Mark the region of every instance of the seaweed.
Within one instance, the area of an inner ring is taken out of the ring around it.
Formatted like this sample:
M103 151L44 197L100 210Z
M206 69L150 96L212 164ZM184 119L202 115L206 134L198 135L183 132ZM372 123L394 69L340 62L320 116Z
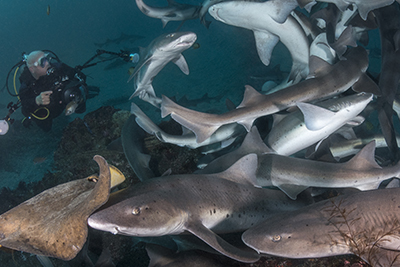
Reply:
M330 213L328 220L336 229L338 231L330 235L331 240L336 246L341 243L337 236L337 232L342 237L344 245L348 246L351 253L353 253L367 262L372 266L380 266L385 267L400 266L400 251L394 251L382 248L383 243L389 242L394 238L400 239L400 222L396 216L391 216L384 219L379 226L373 223L365 223L367 219L356 213L357 207L349 210L343 205L345 200L342 197L337 204L333 198L330 201L332 205L324 210Z

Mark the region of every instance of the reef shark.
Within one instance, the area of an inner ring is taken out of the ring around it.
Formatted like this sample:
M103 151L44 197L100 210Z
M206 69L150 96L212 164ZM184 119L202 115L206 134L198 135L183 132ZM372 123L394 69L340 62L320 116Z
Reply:
M135 0L138 7L142 13L150 17L161 19L164 28L169 21L182 21L199 18L199 11L201 7L192 5L176 3L176 2L172 0L168 0L168 7L154 7L146 5L142 0Z
M348 195L343 195L316 203L296 211L279 214L244 232L242 238L245 244L261 253L288 258L307 258L324 257L347 254L355 254L368 262L373 266L400 266L400 215L399 211L400 203L400 188L389 188L355 193Z
M197 142L202 142L211 136L220 126L231 123L236 122L244 126L248 132L249 131L255 119L259 117L275 113L295 105L299 102L305 102L322 100L341 93L347 90L351 87L356 91L361 91L365 88L373 90L375 94L379 94L379 88L365 73L368 66L368 56L366 50L360 47L356 47L351 49L345 56L347 60L341 60L332 66L321 60L316 57L314 65L320 64L311 73L314 77L288 87L268 95L263 95L247 84L242 103L235 109L222 114L212 114L204 113L188 109L178 105L167 97L163 95L162 99L161 110L162 118L170 114L173 119L195 133Z
M297 194L309 187L339 188L348 187L356 188L360 190L366 190L377 189L382 181L395 177L399 177L400 173L400 163L383 168L377 164L374 158L375 154L375 141L368 144L349 161L342 163L333 163L283 156L275 154L267 154L259 156L259 167L257 171L258 184L262 186L277 186L291 198L296 199Z
M261 60L265 65L269 65L272 52L277 43L280 41L287 47L291 55L293 61L291 73L289 75L288 82L292 81L296 83L308 75L309 51L309 42L301 26L289 13L298 6L297 0L290 0L286 1L278 0L272 0L264 2L234 1L224 2L212 5L209 9L209 14L217 20L227 24L248 29L254 31L255 40L258 54Z
M197 38L196 34L192 32L175 32L177 33L164 34L153 40L146 49L141 49L140 54L140 59L134 73L129 77L128 82L135 77L135 91L129 99L137 96L157 107L161 104L161 99L157 98L152 85L152 81L157 74L161 71L167 63L171 61L177 65L181 70L181 71L187 75L189 74L189 69L185 59L181 53L193 45Z
M133 186L123 192L126 196L120 197L116 196L119 200L103 209L92 214L88 220L89 226L102 231L131 236L152 236L175 235L190 232L224 255L242 262L256 262L259 258L256 252L237 249L216 234L239 232L259 223L272 214L286 210L293 210L308 204L310 200L298 201L290 200L285 194L277 190L258 188L255 183L255 171L257 167L257 156L253 153L242 158L227 170L221 173L204 175L172 175L168 177L153 178Z

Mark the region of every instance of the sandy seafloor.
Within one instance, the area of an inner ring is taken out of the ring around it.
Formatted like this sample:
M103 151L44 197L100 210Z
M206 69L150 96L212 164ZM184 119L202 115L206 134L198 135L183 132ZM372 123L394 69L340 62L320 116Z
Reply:
M56 53L62 61L72 66L81 65L95 54L96 49L104 49L109 51L118 52L122 49L137 52L139 46L145 47L155 38L164 33L174 32L181 22L171 22L163 29L160 20L148 17L140 12L133 0L118 0L114 1L96 0L73 1L43 0L28 1L24 0L0 2L0 18L1 46L0 61L0 83L5 84L8 71L21 59L22 53L42 49L49 49ZM195 109L217 113L226 112L225 99L229 97L237 106L242 99L245 85L249 84L260 90L264 80L253 78L266 76L269 68L263 65L259 59L255 49L253 33L247 30L233 27L214 20L207 13L207 19L213 21L208 30L197 20L184 22L180 31L194 31L198 36L197 42L201 45L199 49L189 49L183 53L190 68L190 75L186 76L173 64L168 64L154 80L153 85L157 95L174 96L178 99L185 95L190 99L200 98L206 91L211 98L224 94L220 101L200 104ZM64 127L73 120L99 108L106 103L115 103L116 108L129 110L131 104L127 99L133 92L133 83L127 83L130 62L110 70L107 62L82 70L88 76L87 84L100 87L100 93L97 97L87 100L87 113L66 117L62 115L54 121L53 130L48 133L44 133L34 125L28 129L21 125L22 115L19 109L11 117L16 120L6 135L0 136L0 186L15 189L20 181L39 181L45 173L53 170L53 154L60 140ZM272 56L271 68L279 63L283 72L289 72L291 65L291 59L285 47L279 43ZM8 111L5 107L10 101L17 102L16 97L11 97L4 88L0 92L0 117L4 117ZM161 121L160 112L150 105L137 99L133 100L156 122ZM144 38L133 41L132 39L99 47L95 43L104 43L108 39L117 39L122 34L143 36ZM380 58L371 57L371 72L379 73ZM375 48L380 45L376 30L371 36L370 49ZM160 5L167 1L145 0L150 5ZM201 1L186 0L185 3L200 4ZM46 9L50 5L50 14L46 15ZM118 101L125 96L127 101ZM10 77L9 87L13 91Z

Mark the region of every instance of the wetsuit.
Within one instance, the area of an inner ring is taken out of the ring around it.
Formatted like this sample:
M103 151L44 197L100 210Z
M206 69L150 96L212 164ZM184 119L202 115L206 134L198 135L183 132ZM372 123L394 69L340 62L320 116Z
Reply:
M21 100L22 112L24 116L33 120L45 131L49 131L51 128L53 119L61 114L70 100L66 96L65 91L69 88L79 94L83 91L78 89L82 85L84 89L83 94L87 94L87 91L85 82L86 76L82 73L71 67L63 63L56 62L51 64L47 75L41 77L37 80L33 77L28 68L26 67L19 77L21 85L19 91L19 95ZM43 91L54 91L50 96L50 103L47 105L37 105L35 99ZM82 101L76 109L75 113L83 113L86 109L86 102ZM81 80L75 77L77 73ZM44 119L39 119L35 117L46 118Z

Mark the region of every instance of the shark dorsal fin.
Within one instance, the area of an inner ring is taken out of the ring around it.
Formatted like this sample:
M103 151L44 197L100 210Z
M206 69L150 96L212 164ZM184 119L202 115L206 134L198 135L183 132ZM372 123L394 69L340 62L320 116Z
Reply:
M375 140L374 140L369 143L362 148L354 157L347 162L345 163L346 167L347 168L355 170L377 169L381 169L381 166L378 165L375 160L375 146L376 148Z
M240 152L243 151L249 153L273 153L273 150L268 147L263 141L260 136L257 126L253 126L250 131L246 135L240 147L237 149L238 153L242 153Z
M237 108L241 108L251 106L256 104L256 103L260 102L260 99L264 99L265 97L266 96L260 93L251 86L250 85L246 85L243 99L239 106L237 106Z
M304 120L306 127L310 130L315 131L320 130L329 124L332 120L335 115L335 112L333 112L327 109L314 105L307 103L303 103L299 102L301 103L296 103L296 104L304 115Z
M258 162L258 158L256 154L252 153L245 156L236 161L233 165L226 170L218 174L218 177L224 179L229 180L236 183L247 185L252 185L258 187L260 187L257 182L256 174Z

